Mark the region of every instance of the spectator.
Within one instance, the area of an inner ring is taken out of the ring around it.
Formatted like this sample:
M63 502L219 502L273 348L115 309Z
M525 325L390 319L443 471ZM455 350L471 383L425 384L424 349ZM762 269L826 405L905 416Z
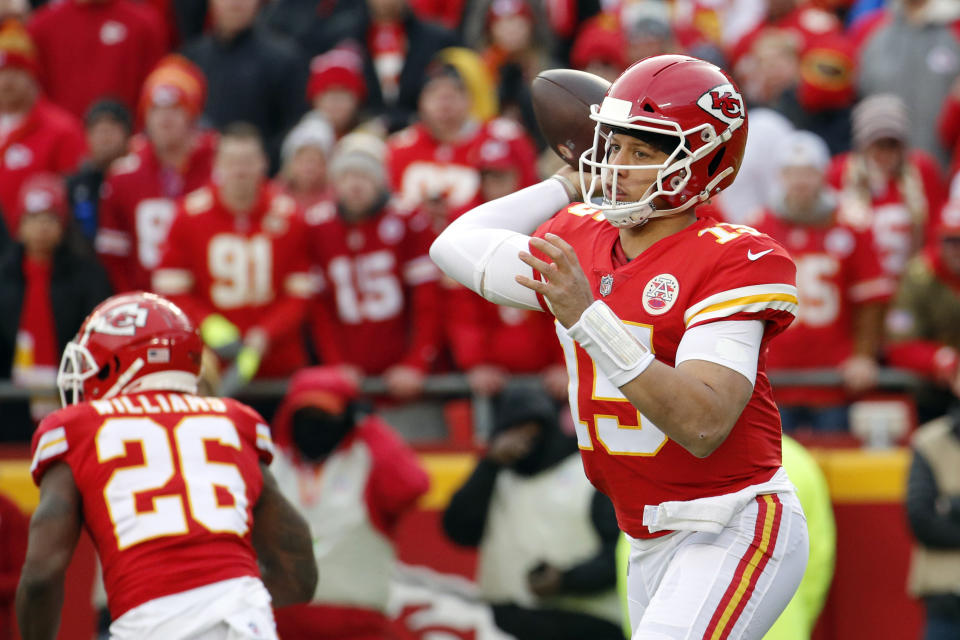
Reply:
M875 95L861 101L853 111L853 152L834 157L828 176L829 183L840 192L841 220L859 228L872 228L881 263L888 274L898 278L902 273L908 260L922 245L936 224L936 218L947 197L937 163L928 153L909 147L910 121L906 106L898 97L891 95Z
M943 415L960 393L960 282L960 208L954 200L944 208L943 217L935 239L922 252L911 260L905 271L893 306L887 318L888 345L887 358L892 366L909 369L928 377L938 384L936 388L927 387L921 390L917 398L918 412L924 422Z
M224 130L218 143L213 173L217 180L187 195L179 205L152 281L154 291L170 298L198 323L204 343L232 364L224 376L223 386L232 392L257 375L268 377L288 376L307 363L301 333L307 302L313 294L302 215L293 199L281 193L266 179L267 159L262 139L254 126L240 122Z
M475 50L481 50L485 45L490 43L489 34L491 15L504 10L510 11L510 6L516 4L511 0L471 0L465 3L460 24L460 31L463 35L464 44ZM555 3L538 0L523 0L529 14L532 18L533 40L546 46L549 52L552 48L558 32L550 24L550 15L554 9L550 5ZM599 6L595 6L586 13L581 8L571 7L558 8L560 12L575 20L585 20L598 11ZM563 37L570 37L577 25L573 25Z
M616 17L608 13L602 13L584 23L572 45L570 59L573 67L600 76L611 82L615 80L627 66L622 30Z
M849 151L851 146L851 118L854 93L855 57L851 46L845 37L838 35L828 35L818 39L800 54L797 84L783 93L773 107L789 118L796 128L813 132L823 138L833 155Z
M0 318L0 372L22 386L34 388L52 388L55 383L60 354L79 329L85 317L97 304L111 294L105 273L94 258L75 252L65 238L69 218L62 179L52 174L39 173L30 177L23 185L17 210L19 225L18 243L9 247L0 260L0 307L5 311ZM4 438L29 440L33 424L59 405L47 396L31 402L30 410L21 405L3 406Z
M737 78L742 79L742 85L745 97L751 106L765 106L782 112L780 103L788 92L795 89L799 75L799 44L796 35L784 29L766 29L750 40L751 45L736 67Z
M249 122L258 128L266 140L272 168L278 167L281 144L287 132L295 125L306 110L305 93L307 74L307 59L296 43L254 23L260 4L258 0L211 0L212 20L210 32L187 43L182 52L200 68L209 82L209 95L203 112L213 126L220 128L237 121Z
M378 640L389 637L387 611L391 575L396 556L393 539L398 522L427 490L429 480L413 453L384 420L363 410L355 381L337 368L319 367L299 371L291 381L290 388L274 422L274 433L279 449L272 469L282 493L298 508L311 527L318 569L327 578L319 583L311 603L277 609L276 616L279 634L286 640Z
M19 227L16 211L21 186L28 177L37 172L46 171L64 174L75 170L84 153L84 138L81 124L73 116L41 96L36 80L37 60L35 48L26 30L15 19L8 19L0 25L0 148L2 155L0 162L0 209L7 232L11 235L15 234Z
M367 90L364 82L362 53L357 46L351 43L343 45L313 59L310 66L310 76L307 88L307 97L315 113L323 116L333 128L338 140L354 129L358 125L367 94Z
M540 374L545 388L554 399L562 400L566 397L568 380L562 352L555 339L553 321L551 315L521 309L499 306L485 300L468 289L445 278L443 282L445 330L457 368L467 373L472 392L490 396L501 391L508 382L510 374ZM529 161L513 146L498 138L488 137L477 145L470 161L480 170L481 182L480 196L470 207L504 196L530 184L524 181L523 163Z
M951 86L951 90L944 102L937 125L941 143L951 156L950 169L948 175L953 176L960 170L960 75L958 75Z
M135 109L145 77L168 49L166 25L159 13L150 4L123 0L65 0L64 2L48 3L31 16L28 27L37 48L41 83L48 98L81 119L93 103L107 97L119 100L129 109Z
M665 2L655 0L651 2L638 2L625 4L621 9L621 26L626 47L626 57L629 64L650 56L668 53L679 53L680 49L673 32L670 21L670 8Z
M474 97L482 92L479 87L472 91L466 79L467 72L441 55L429 72L420 101L420 121L388 139L388 164L391 186L405 207L427 209L434 220L450 219L462 212L477 195L479 187L479 174L470 161L474 146L488 134L526 148L531 161L523 165L528 173L523 176L525 184L535 180L535 150L521 126L510 120L498 118L483 125L472 114L476 103ZM463 61L454 56L458 63Z
M956 410L924 425L912 436L912 459L909 473L906 500L907 515L915 540L908 581L908 591L915 597L922 599L926 614L925 640L946 640L960 636L960 598L955 587L960 578L960 478L958 463L960 456L960 414Z
M0 492L0 640L14 640L14 597L20 574L21 567L24 561L28 536L28 518L20 510L16 504Z
M912 117L906 140L912 148L921 150L933 156L942 168L946 168L949 161L947 150L940 144L935 126L945 100L955 79L960 72L960 38L953 24L960 15L960 7L957 3L934 0L902 0L888 3L886 22L878 27L866 39L860 51L858 86L860 95L895 94L904 101Z
M396 131L410 124L417 109L418 99L428 66L438 51L458 44L455 34L436 24L420 19L409 9L407 0L366 0L366 11L353 14L353 24L343 26L340 37L367 44L364 63L365 81L368 91L368 108L372 114L381 117L387 130Z
M751 133L748 137L737 180L714 199L712 205L718 209L717 217L732 223L743 223L752 220L759 209L766 207L774 197L773 185L777 182L777 167L770 159L770 140L784 140L795 129L787 118L770 108L760 107L750 109L750 121L749 125Z
M443 528L449 538L459 545L478 548L478 584L481 597L491 604L497 626L519 640L549 638L556 640L579 638L623 640L619 624L622 614L616 591L615 549L619 533L614 509L608 498L594 489L584 476L576 447L570 438L560 435L554 403L545 395L528 390L508 390L498 399L494 427L486 454L453 497L443 515Z
M773 32L782 32L791 40L798 51L806 49L813 41L830 34L841 34L842 25L836 16L805 0L765 0L766 14L763 20L744 33L730 48L728 57L738 76L743 72L739 67L749 51L754 47L754 41Z
M106 267L116 292L151 289L151 273L159 264L160 250L172 222L178 198L206 184L210 178L216 140L215 135L198 129L197 122L205 101L205 79L197 67L179 55L171 55L164 59L146 80L139 112L145 124L144 133L134 138L132 153L112 165L101 193L100 223L96 241L96 249Z
M529 132L539 138L539 131L533 109L529 86L536 75L546 68L557 66L549 59L550 41L546 39L534 40L536 25L531 0L494 0L490 5L487 19L486 38L488 45L482 54L485 63L498 88L499 112L501 116L517 121ZM546 147L541 139L538 146Z
M85 125L88 156L80 170L67 178L67 187L68 206L85 237L92 243L95 238L98 226L101 187L107 170L113 161L127 154L132 128L130 112L120 103L112 100L102 100L93 104L85 116Z
M876 253L870 230L858 230L837 221L837 200L824 181L830 157L825 142L810 132L796 131L781 143L776 160L780 173L778 180L779 194L755 225L758 231L766 233L784 244L796 263L800 311L794 324L769 346L767 364L772 369L837 368L843 377L843 389L816 389L778 386L775 391L785 433L806 425L826 432L847 429L847 406L852 396L870 388L875 384L879 351L883 330L883 313L895 287L892 278L883 272Z
M334 143L334 131L323 117L311 112L290 132L284 141L281 154L283 161L280 177L280 181L286 192L296 200L301 209L306 210L319 203L332 201L332 196L327 179L327 162Z
M311 313L311 334L322 363L347 366L356 375L384 375L391 395L406 399L419 393L424 378L437 356L440 338L438 271L427 255L433 238L428 219L422 214L401 209L390 202L383 162L384 144L370 134L354 133L341 140L334 152L329 171L336 203L312 208L308 218L313 256L326 284Z

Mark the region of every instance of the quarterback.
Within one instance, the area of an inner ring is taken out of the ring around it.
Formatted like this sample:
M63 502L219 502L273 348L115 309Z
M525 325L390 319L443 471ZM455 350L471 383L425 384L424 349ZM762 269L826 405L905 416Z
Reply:
M33 438L31 472L40 489L40 501L30 523L28 549L15 600L19 627L23 640L51 640L56 637L63 600L63 579L82 526L87 529L99 553L112 621L111 640L277 640L270 603L277 607L310 599L317 580L308 525L280 493L268 469L273 449L268 426L253 410L233 400L196 396L201 348L200 336L183 311L165 299L147 292L116 295L94 309L64 353L57 381L65 407L42 420Z
M568 168L541 183L477 207L451 224L431 246L431 256L447 274L493 302L552 312L570 377L569 398L586 475L614 504L620 526L632 544L627 598L634 639L761 638L789 601L802 576L809 551L805 520L792 486L781 467L779 416L764 369L767 342L790 324L797 309L794 264L782 246L754 229L698 216L694 207L733 183L748 135L744 100L732 80L716 66L696 58L670 55L646 58L624 71L590 113L595 123L595 144L580 157L580 175Z

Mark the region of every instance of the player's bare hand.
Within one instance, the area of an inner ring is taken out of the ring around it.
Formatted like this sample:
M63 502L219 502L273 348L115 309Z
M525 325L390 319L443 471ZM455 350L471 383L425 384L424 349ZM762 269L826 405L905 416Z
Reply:
M549 303L551 310L557 319L564 327L568 328L577 322L584 311L595 301L588 281L572 246L557 235L547 233L544 239L532 238L530 242L531 246L544 253L550 261L544 261L527 252L520 252L519 256L522 261L529 265L543 276L543 281L538 281L522 275L516 276L516 282L541 294Z
M423 372L416 368L404 365L395 365L384 372L385 381L388 391L393 397L403 400L410 399L420 394L422 390L424 381L424 376Z

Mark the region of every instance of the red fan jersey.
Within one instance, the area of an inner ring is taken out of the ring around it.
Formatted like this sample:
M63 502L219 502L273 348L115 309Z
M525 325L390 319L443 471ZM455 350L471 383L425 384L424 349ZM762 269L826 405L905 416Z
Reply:
M853 309L857 304L887 302L895 291L895 280L883 271L874 246L872 233L869 229L861 231L835 222L822 226L790 224L766 210L756 228L781 242L791 254L797 266L797 284L800 307L796 322L770 345L767 363L770 368L825 368L836 367L852 355L854 343ZM780 403L792 402L784 394L778 389L777 398ZM796 402L810 401L804 391L804 396L796 398Z
M269 427L255 411L231 399L205 398L180 393L148 392L69 406L46 417L33 436L31 473L37 485L53 463L64 462L69 466L83 501L83 521L99 552L112 619L147 601L231 578L260 575L251 541L252 511L264 484L258 463L269 464L273 457Z
M151 273L159 263L161 246L165 240L175 213L177 200L183 195L203 186L210 178L216 140L214 135L204 133L197 136L195 144L181 171L161 165L151 144L145 139L135 142L135 151L113 164L102 188L97 237L95 243L98 254L107 271L115 291L151 290Z
M306 358L300 331L306 312L306 305L314 290L309 270L305 228L302 216L293 199L266 183L261 187L259 199L250 213L244 216L233 215L221 202L215 186L209 185L187 195L178 209L162 252L159 267L153 277L154 290L175 302L199 324L211 313L220 313L245 333L253 327L264 330L269 338L269 348L258 371L261 377L285 377L306 364Z
M947 199L947 189L943 183L937 163L930 155L920 151L911 151L907 157L907 180L889 180L883 184L871 185L868 209L864 208L857 198L850 197L855 191L854 184L865 179L857 175L864 169L855 154L840 154L833 159L827 175L828 182L841 193L840 220L856 228L872 228L875 245L881 264L887 273L897 278L902 274L907 261L923 241L932 239L932 231L938 222L940 211ZM924 209L923 217L915 219L907 205L910 198L921 202ZM917 229L926 237L917 238Z
M722 223L710 218L700 218L692 225L656 243L628 262L620 249L618 229L606 222L597 210L585 204L573 204L537 229L536 236L554 233L573 245L596 298L603 300L641 343L649 347L659 361L674 367L677 348L687 328L715 321L762 320L765 326L754 393L725 441L710 456L700 459L666 437L650 420L640 414L614 385L598 372L589 355L565 333L559 332L570 378L570 403L586 473L593 484L613 501L621 529L634 537L652 537L642 523L644 507L668 501L687 500L724 494L769 480L781 464L779 415L765 371L766 343L790 324L796 311L795 267L787 252L771 238L747 226Z
M349 223L338 215L334 203L312 207L309 216L311 252L323 277L323 290L311 314L311 334L324 364L350 364L358 366L368 375L377 375L393 365L402 364L425 370L429 369L438 352L440 338L439 293L438 288L439 272L427 254L434 238L425 215L403 211L388 205L385 210L359 222Z
M514 147L518 157L523 158L521 184L528 185L537 181L535 147L518 123L500 117L479 127L455 144L441 143L434 138L423 124L415 124L393 135L388 141L388 164L391 187L406 208L416 208L426 200L443 199L448 210L461 212L477 195L480 183L479 173L475 165L475 147L492 138L504 141Z
M5 134L0 133L0 211L9 234L15 237L19 229L18 194L25 180L35 173L50 172L64 175L74 171L86 150L86 144L82 124L71 114L43 98L39 98L19 124Z
M28 28L37 46L42 85L49 98L81 119L95 101L107 96L121 101L132 111L137 107L138 99L145 78L168 48L166 25L158 11L147 3L118 0L87 2L80 0L68 0L44 5L31 15Z

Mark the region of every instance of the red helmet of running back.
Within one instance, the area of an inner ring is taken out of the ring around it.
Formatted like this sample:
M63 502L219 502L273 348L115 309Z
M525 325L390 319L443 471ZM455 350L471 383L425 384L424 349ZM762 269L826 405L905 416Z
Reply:
M682 55L660 55L641 60L624 71L610 87L602 103L591 107L591 119L596 120L595 144L582 155L580 161L582 187L587 203L599 187L603 190L601 202L595 203L604 213L607 220L616 226L636 226L650 218L679 213L717 194L732 183L739 169L747 137L747 118L744 100L734 81L717 66L704 60ZM607 163L611 132L620 132L643 137L643 132L672 137L667 159L661 164L629 165ZM617 202L616 180L624 170L657 169L656 179L639 201Z
M151 293L133 292L113 296L97 306L85 320L77 335L65 348L57 378L63 405L147 390L165 390L195 393L200 370L202 343L197 329L183 311L169 300Z

